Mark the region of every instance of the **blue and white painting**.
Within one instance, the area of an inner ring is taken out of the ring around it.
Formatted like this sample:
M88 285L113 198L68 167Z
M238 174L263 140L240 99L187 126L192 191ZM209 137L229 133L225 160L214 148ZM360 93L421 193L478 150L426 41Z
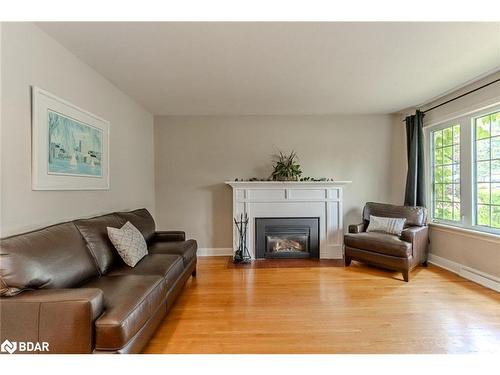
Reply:
M94 177L102 177L103 131L99 129L53 111L48 110L48 139L49 143L48 162L48 174Z

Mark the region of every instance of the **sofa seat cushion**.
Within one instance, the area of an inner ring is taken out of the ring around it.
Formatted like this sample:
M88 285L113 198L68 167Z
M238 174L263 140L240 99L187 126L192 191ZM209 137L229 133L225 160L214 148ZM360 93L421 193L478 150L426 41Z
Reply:
M117 275L115 276L105 276L94 280L86 284L85 287L102 289L104 296L104 313L95 321L95 346L97 350L117 350L125 346L155 313L165 300L166 294L166 287L162 277L150 275Z
M182 257L180 255L172 254L151 254L146 256L132 268L126 265L120 265L111 270L108 274L109 276L120 275L154 275L163 276L168 290L180 276L184 270Z
M188 240L186 241L174 241L168 242L156 241L151 244L148 249L150 254L174 254L181 255L183 259L184 264L185 268L192 260L196 258L197 246L197 242L194 240Z
M402 240L397 236L384 233L370 232L362 232L364 233L346 234L344 238L344 242L346 246L350 247L374 252L386 255L400 257L408 257L412 255L412 247L411 243Z

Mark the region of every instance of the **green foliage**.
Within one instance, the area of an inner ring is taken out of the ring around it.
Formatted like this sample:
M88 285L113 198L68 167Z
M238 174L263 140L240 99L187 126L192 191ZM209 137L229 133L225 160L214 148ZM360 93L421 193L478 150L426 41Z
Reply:
M476 194L474 202L476 210L475 224L500 230L500 111L474 119L474 129L475 138L474 142L475 188ZM443 220L456 221L461 221L460 192L460 135L462 128L457 124L452 126L432 132L433 148L432 168L433 176L433 202L434 218Z
M477 224L479 225L490 226L490 206L488 205L478 205L477 208Z
M500 228L500 183L478 183L477 186L477 224L480 225L489 226L495 228Z
M443 182L447 183L451 183L453 180L452 173L453 175L453 167L450 165L447 165L443 166Z
M500 111L492 114L483 116L475 120L476 151L476 177L477 181L476 190L476 220L477 224L493 228L500 229L500 136Z
M491 136L490 125L490 117L489 115L476 119L476 138L477 140L490 137Z
M451 146L447 146L449 147L445 147L441 150L443 150L443 164L451 164L453 161L453 147Z
M454 125L453 128L453 143L455 144L459 144L460 142L460 132L461 130L460 125Z
M483 162L478 162L476 165L477 171L476 169L477 178L477 182L489 182L490 180L490 161L481 161Z
M500 135L500 112L496 112L496 113L490 115L490 123L492 136L496 136Z
M454 203L453 212L453 219L451 220L457 221L461 221L461 214L460 207L460 203Z
M491 139L491 158L494 159L500 159L500 136L498 136L496 137Z
M480 183L478 184L477 185L477 203L480 204L490 204L490 184L488 183Z
M491 217L491 226L494 228L500 229L500 207L498 206L492 206Z
M500 183L495 183L497 184L491 184L491 204L497 205L500 206Z
M484 138L486 139L478 140L476 143L476 160L486 160L490 159L490 138Z
M451 221L461 221L460 192L460 125L454 125L444 129L438 130L433 132L433 165L434 163L433 177L434 195L433 193L434 209L434 218Z
M453 131L452 127L448 127L448 128L443 129L443 146L448 146L453 144Z
M273 167L274 169L271 176L273 180L278 181L294 181L298 180L302 174L301 167L297 161L297 154L293 150L289 155L285 155L280 150L278 156L277 154L275 163Z
M439 130L434 132L434 146L435 148L439 148L443 146L442 141L442 130Z

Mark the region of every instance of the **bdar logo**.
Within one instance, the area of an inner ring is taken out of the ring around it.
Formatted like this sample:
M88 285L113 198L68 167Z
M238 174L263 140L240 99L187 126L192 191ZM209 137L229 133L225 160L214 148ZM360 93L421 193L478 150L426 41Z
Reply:
M16 341L12 342L6 339L0 346L0 352L7 352L11 354L15 352L47 352L49 351L49 342L34 342L26 341L28 342L20 341Z
M11 354L13 354L17 349L17 342L10 342L9 340L5 340L1 345L0 347L0 351L3 352L7 352Z

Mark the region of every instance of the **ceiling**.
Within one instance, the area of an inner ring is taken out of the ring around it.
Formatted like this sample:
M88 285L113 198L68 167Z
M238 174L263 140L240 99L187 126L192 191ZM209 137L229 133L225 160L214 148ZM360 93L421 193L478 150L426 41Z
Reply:
M372 113L390 113L422 103L500 66L500 23L221 23L162 23L82 22L64 23L51 22L36 24L155 115L212 115Z

